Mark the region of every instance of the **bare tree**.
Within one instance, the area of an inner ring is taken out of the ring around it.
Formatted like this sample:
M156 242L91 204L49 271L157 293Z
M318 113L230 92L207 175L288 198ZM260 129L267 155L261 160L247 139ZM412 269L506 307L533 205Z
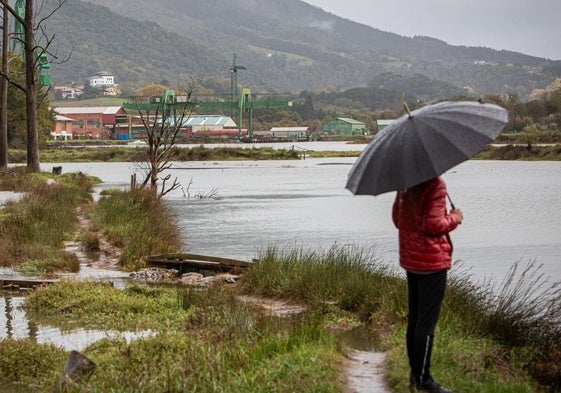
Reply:
M175 96L174 90L165 90L159 103L144 110L139 109L141 104L137 104L137 110L145 130L148 145L145 156L139 165L144 173L144 178L140 184L140 188L149 188L159 198L182 186L176 177L172 179L172 175L163 173L172 168L171 158L179 134L184 126L184 121L191 115L194 105L189 102L197 87L194 78L190 78L186 86L182 87L182 96Z
M36 172L40 172L39 149L38 126L37 116L38 112L37 108L38 106L37 93L40 88L37 76L37 70L43 63L46 59L47 54L56 57L52 53L48 52L50 46L54 40L54 36L48 36L42 26L42 23L51 15L63 6L67 0L57 0L53 10L43 18L35 26L34 4L34 0L25 0L24 16L21 15L21 10L17 9L21 5L23 0L16 1L16 9L12 8L9 4L8 0L0 0L1 5L14 17L15 23L19 23L23 29L23 38L19 35L12 38L15 40L19 40L23 47L23 55L25 59L25 70L26 76L25 87L11 79L6 69L1 69L0 74L4 80L21 90L25 93L26 99L27 129L26 128L27 140L27 167L29 171ZM35 30L40 30L44 39L41 46L36 39L35 34ZM3 47L2 50L7 52L7 47Z

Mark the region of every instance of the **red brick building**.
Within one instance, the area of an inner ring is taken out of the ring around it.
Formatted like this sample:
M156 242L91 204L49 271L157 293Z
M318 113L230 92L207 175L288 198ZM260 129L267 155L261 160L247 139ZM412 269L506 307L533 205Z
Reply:
M128 124L128 116L125 110L119 106L111 106L109 107L63 107L54 109L57 114L73 120L72 121L71 132L74 139L86 138L87 139L108 139L117 134L117 126L123 124ZM57 119L57 131L59 126ZM62 131L62 123L60 126Z

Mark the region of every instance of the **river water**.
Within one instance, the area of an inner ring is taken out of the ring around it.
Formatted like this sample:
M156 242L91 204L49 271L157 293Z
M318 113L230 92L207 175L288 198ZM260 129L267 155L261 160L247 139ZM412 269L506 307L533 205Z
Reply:
M354 196L344 188L347 175L355 158L327 158L289 161L199 162L176 162L172 173L184 186L167 195L165 199L177 217L183 238L183 251L249 260L258 256L261 251L270 246L282 249L326 250L334 245L354 247L370 250L385 264L397 266L397 232L391 221L391 208L394 192L378 196ZM464 222L451 234L454 245L455 266L472 275L473 279L500 282L515 262L527 263L535 260L550 282L561 282L561 162L469 161L459 165L443 175L454 203L464 211ZM0 292L0 338L28 336L78 349L106 333L81 331L66 336L48 327L33 326L16 307L21 297L2 297ZM131 175L138 171L134 164L120 163L66 163L62 164L42 164L42 170L49 172L54 165L62 165L63 172L78 171L101 178L104 182L98 189L128 187ZM361 150L364 146L339 143L299 144L294 147L300 150ZM284 148L293 145L272 145Z
M301 248L313 250L348 245L372 250L386 263L397 264L397 232L391 221L391 208L394 192L377 196L354 196L344 188L348 172L356 158L324 158L289 161L197 162L176 162L171 174L181 182L183 187L167 195L166 200L177 216L183 237L183 249L190 252L250 260L268 245L283 249ZM464 222L451 234L454 245L454 257L478 279L493 278L501 279L515 262L535 261L543 266L543 272L555 281L561 281L561 162L485 161L472 160L458 165L443 175L454 203L464 211ZM119 163L61 163L64 172L77 171L100 177L104 182L103 187L128 187L131 174L139 171L133 164ZM365 145L356 145L339 142L312 142L289 144L269 144L274 148L294 148L301 151L314 150L362 150ZM44 164L44 170L49 171L53 164ZM251 148L252 144L233 145Z

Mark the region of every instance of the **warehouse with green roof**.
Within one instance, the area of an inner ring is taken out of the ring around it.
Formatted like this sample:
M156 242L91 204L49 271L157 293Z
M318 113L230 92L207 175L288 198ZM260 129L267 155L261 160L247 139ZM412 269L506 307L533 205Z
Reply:
M323 132L329 134L361 135L367 135L371 132L366 128L366 124L362 122L349 118L338 118L323 125Z

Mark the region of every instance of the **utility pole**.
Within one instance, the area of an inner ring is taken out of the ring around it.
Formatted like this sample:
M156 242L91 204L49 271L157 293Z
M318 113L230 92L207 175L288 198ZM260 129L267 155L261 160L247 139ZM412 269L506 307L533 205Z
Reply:
M244 66L236 64L236 53L234 53L233 56L233 60L232 64L229 69L231 76L231 89L230 87L231 101L233 101L237 96L238 98L238 75L237 77L238 70L245 70L248 68Z
M232 64L229 69L231 78L230 95L230 101L234 102L233 101L237 99L241 100L238 94L238 70L245 70L248 68L244 66L236 64L236 52L233 55L233 60ZM239 127L241 127L242 118L240 113L238 120ZM231 117L235 117L235 111L232 111ZM238 138L241 136L239 134Z

